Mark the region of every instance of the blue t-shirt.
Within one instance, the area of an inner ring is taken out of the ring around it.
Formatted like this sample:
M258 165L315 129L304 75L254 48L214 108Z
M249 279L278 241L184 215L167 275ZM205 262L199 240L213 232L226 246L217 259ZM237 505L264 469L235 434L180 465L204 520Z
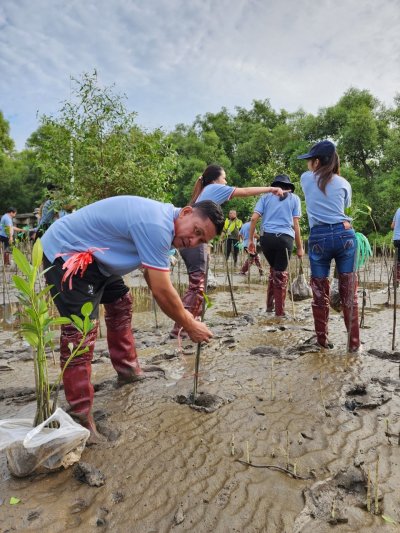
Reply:
M261 226L262 231L266 233L282 234L286 234L294 238L295 234L293 224L293 217L301 217L301 204L300 199L296 194L289 192L286 198L282 200L277 196L271 193L268 193L262 196L258 201L255 207L254 211L261 215L262 219Z
M240 230L239 235L241 235L243 239L243 246L246 248L248 248L249 242L249 238L251 222L248 222L244 223ZM256 244L256 239L254 239L254 244Z
M117 196L98 201L54 222L42 237L43 251L51 263L59 253L85 251L90 248L109 248L102 253L98 251L93 253L100 269L106 275L124 275L142 266L148 268L165 271L169 271L169 253L175 233L174 222L180 211L171 204L166 204L137 196ZM63 256L65 261L69 256Z
M0 221L0 236L5 237L9 237L11 233L7 233L6 228L7 227L12 228L13 226L13 221L11 216L7 213L2 216L2 217Z
M223 184L209 184L202 190L200 194L196 200L196 202L207 200L213 201L219 205L223 204L231 198L234 191L235 187L230 186Z
M310 228L314 226L325 224L334 224L353 220L344 213L345 208L350 207L352 191L349 182L342 177L334 175L327 185L325 195L318 187L318 178L312 171L307 171L301 175L301 186L304 192Z
M395 214L393 219L394 227L393 240L400 240L400 208L398 208Z

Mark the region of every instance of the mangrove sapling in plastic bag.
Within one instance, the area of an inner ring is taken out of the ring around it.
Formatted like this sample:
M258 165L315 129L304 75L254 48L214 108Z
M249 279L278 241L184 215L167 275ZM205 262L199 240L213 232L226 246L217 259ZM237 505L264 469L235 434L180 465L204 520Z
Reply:
M303 270L303 264L301 259L300 261L300 266L298 275L292 283L289 291L293 296L293 301L299 301L310 298L312 296L312 292L310 287L305 278Z
M89 431L75 423L69 416L60 409L55 410L63 373L72 359L85 353L89 347L82 347L85 339L93 326L90 316L93 310L92 302L86 302L81 308L81 316L71 315L71 318L63 317L52 317L49 309L50 287L40 288L40 281L45 273L40 271L43 255L40 239L37 239L32 249L32 264L18 248L13 248L13 257L22 275L14 275L13 279L20 305L20 332L33 349L36 399L36 413L33 421L21 420L3 421L0 427L0 449L6 447L6 435L13 440L8 445L6 452L10 471L16 476L21 477L43 468L49 470L69 465L78 460L89 435ZM72 323L82 334L81 342L76 347L72 344L68 345L71 353L55 383L51 388L48 378L46 347L53 346L53 339L57 332L56 327ZM22 439L17 437L24 432Z
M90 432L75 421L59 407L46 421L32 429L32 420L26 419L0 420L0 450L5 448L8 466L11 473L17 477L23 477L35 473L44 472L70 466L79 460Z

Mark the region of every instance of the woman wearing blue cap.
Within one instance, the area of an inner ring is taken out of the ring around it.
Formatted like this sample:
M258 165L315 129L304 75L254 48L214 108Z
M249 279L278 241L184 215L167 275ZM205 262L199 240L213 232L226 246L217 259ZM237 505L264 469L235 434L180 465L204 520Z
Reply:
M357 290L358 283L355 267L357 247L354 229L351 224L351 219L343 210L351 205L351 187L347 180L340 176L340 161L334 144L327 139L314 145L308 153L298 156L298 159L307 159L308 171L301 175L301 185L304 192L310 228L309 247L309 255L311 270L311 286L313 294L312 308L318 345L325 348L333 348L328 339L329 297L329 279L331 260L335 259L337 269L339 273L339 291L345 324L349 337L349 351L354 352L360 348Z

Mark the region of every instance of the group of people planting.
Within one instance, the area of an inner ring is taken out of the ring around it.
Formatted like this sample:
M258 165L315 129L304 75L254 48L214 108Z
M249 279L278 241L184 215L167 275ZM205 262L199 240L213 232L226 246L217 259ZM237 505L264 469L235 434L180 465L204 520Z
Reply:
M55 221L42 237L47 282L52 285L52 296L61 316L79 315L83 303L92 302L94 327L82 342L82 334L72 325L62 325L60 343L61 367L65 366L72 349L80 345L84 352L69 363L63 374L65 396L71 407L71 414L90 430L94 442L99 438L92 415L94 392L91 382L91 365L97 333L99 305L104 303L109 353L120 382L125 383L145 379L147 369L139 364L131 327L132 298L122 276L138 268L144 269L144 277L159 306L175 323L170 337L187 336L196 342L209 342L213 333L199 319L202 311L208 262L208 242L224 231L229 238L229 222L224 227L224 217L220 206L235 197L260 196L247 229L245 246L249 254L249 261L257 255L254 240L257 222L261 219L260 238L261 248L270 266L265 310L281 317L285 315L285 300L288 281L288 264L295 244L298 258L304 255L300 230L301 204L290 178L283 174L275 177L270 186L240 188L228 185L225 171L221 166L209 165L197 180L188 206L181 208L144 198L132 196L118 196L99 201ZM340 174L339 158L333 143L322 140L298 158L307 160L308 170L301 177L301 186L304 192L310 229L308 249L311 271L312 304L317 344L322 348L332 348L328 335L329 297L329 276L331 260L335 259L339 277L339 289L345 324L349 334L349 351L356 352L360 347L355 263L357 248L355 234L350 218L344 212L351 202L351 186ZM189 275L188 289L181 300L170 279L169 253L171 248L179 249ZM400 208L394 220L395 242L400 244Z

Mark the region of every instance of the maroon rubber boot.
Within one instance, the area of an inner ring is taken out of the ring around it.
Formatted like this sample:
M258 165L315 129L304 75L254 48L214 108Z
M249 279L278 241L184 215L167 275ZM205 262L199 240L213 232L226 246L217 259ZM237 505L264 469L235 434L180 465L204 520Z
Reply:
M275 307L275 315L279 317L285 316L285 304L287 288L288 280L288 271L281 271L273 270L273 280Z
M348 347L350 352L357 352L361 345L359 329L358 312L358 299L357 295L358 281L357 273L351 273L339 274L339 291L344 319L349 338Z
M267 294L266 307L266 312L273 312L274 310L274 278L273 274L274 270L271 266L270 270L268 282Z
M189 286L187 291L183 297L182 301L184 308L192 314L195 319L201 316L204 297L205 283L205 272L199 271L199 270L189 274ZM170 338L177 338L181 326L176 322L170 334ZM188 337L186 331L182 330L180 335L183 339Z
M316 335L318 344L324 348L332 348L333 346L328 339L329 302L330 285L328 278L321 278L311 277L310 282L313 295L312 308Z

